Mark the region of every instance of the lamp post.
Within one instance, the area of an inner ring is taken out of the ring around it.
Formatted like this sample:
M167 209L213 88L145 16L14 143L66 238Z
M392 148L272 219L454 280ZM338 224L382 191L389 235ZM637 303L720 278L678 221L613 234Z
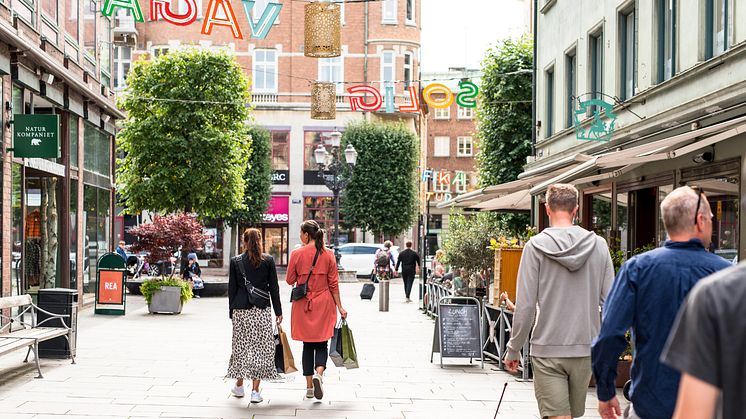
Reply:
M318 176L324 179L325 185L333 192L334 200L334 219L335 223L333 245L338 270L343 270L339 263L341 256L339 252L339 193L343 190L352 178L355 164L358 154L350 143L343 152L350 174L346 179L341 177L342 171L344 167L340 160L340 153L341 133L335 130L331 135L332 151L331 156L321 143L314 152L315 159L319 170ZM324 173L325 168L332 173L331 180Z

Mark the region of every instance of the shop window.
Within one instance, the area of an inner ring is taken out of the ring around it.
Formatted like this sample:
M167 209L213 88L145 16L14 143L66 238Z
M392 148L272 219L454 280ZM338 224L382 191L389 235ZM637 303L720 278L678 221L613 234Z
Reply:
M107 177L110 175L110 145L111 139L110 135L98 130L88 123L84 123L84 160L83 165L85 170L91 171Z
M223 266L223 230L222 225L215 221L206 224L203 231L206 237L202 244L202 247L197 249L196 253L202 267L219 268Z
M658 84L673 77L676 71L677 23L676 18L677 0L657 0L657 5L656 9L657 15L657 53L658 63L657 73Z
M340 94L344 93L344 73L343 58L341 57L325 58L319 59L319 81L335 83L336 93Z
M612 212L611 191L592 194L592 201L590 211L590 229L600 236L604 237L612 246L611 240L612 222L611 224Z
M12 163L11 166L11 265L11 295L22 295L22 247L24 246L23 229L23 220L21 172L22 166L16 163Z
M252 71L253 77L254 92L271 93L276 93L278 88L277 85L277 74L278 70L277 53L275 50L260 50L258 49L254 51L253 67Z
M657 207L659 215L658 224L657 247L661 247L665 242L668 238L663 220L662 214L660 210L660 205L669 193L670 194L673 190L673 185L664 185L658 187L658 205Z
M78 129L79 123L78 116L71 113L69 114L70 136L70 163L72 167L78 167Z
M321 228L325 229L327 234L326 239L328 244L333 239L335 219L334 221L334 197L306 197L304 200L304 220L314 220L318 222ZM339 241L340 245L355 242L355 232L352 227L344 223L344 213L342 208L340 208L339 233Z
M272 141L272 170L289 170L289 132L285 131L271 131Z
M77 289L77 276L78 272L77 263L78 225L77 221L78 207L78 185L77 180L71 179L70 182L70 228L69 261L70 273L70 289Z
M713 216L712 223L713 228L711 242L708 250L734 263L738 262L737 256L738 252L739 194L739 179L737 175L694 180L686 183L688 185L701 187L710 204Z
M59 285L59 229L60 221L58 215L61 196L60 181L55 177L33 177L27 176L25 180L24 250L24 275L26 290L37 290L41 288L53 288Z
M629 230L629 216L628 205L629 193L626 192L617 194L617 236L616 245L618 249L626 252L628 250Z

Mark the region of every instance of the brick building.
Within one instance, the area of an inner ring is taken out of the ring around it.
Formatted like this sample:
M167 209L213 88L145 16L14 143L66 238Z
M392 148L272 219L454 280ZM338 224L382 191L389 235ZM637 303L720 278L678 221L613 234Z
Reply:
M423 144L424 156L421 194L423 205L422 213L427 214L429 222L425 232L427 239L427 254L433 255L441 243L441 233L448 230L448 219L451 208L436 208L437 204L475 190L478 184L475 139L476 127L475 108L461 107L454 98L449 107L440 109L432 107L428 108L425 140ZM459 82L463 79L477 78L480 73L476 70L453 69L444 73L422 73L423 87L436 83L446 86L452 93L454 97L460 93ZM433 102L446 99L445 93L439 92L431 95Z
M96 287L95 265L98 257L114 248L119 232L113 220L113 180L114 168L113 143L116 120L125 116L115 105L110 92L112 71L110 61L113 22L95 9L99 3L79 0L17 0L0 2L0 92L2 104L0 146L0 182L2 189L0 212L0 295L37 294L39 289L59 287L77 289L82 298L78 302L89 301ZM21 152L22 135L14 142L14 130L21 134L30 132L26 121L38 121L46 118L52 120L45 134L31 141L30 146L51 147L51 154L60 157L43 157L35 150L25 158Z
M249 21L243 9L235 3L233 9L244 39L236 39L229 27L215 26L209 36L200 33L209 5L209 0L198 1L198 16L196 22L186 26L177 26L161 20L151 22L148 2L141 2L146 21L135 23L128 10L117 14L116 40L118 45L114 53L114 84L117 90L125 87L127 73L133 60L143 57L156 57L175 48L206 48L225 51L234 55L246 74L252 77L254 120L272 131L274 181L272 207L263 228L266 252L273 255L280 266L287 263L290 250L298 243L297 226L305 219L316 219L325 229L334 225L332 194L318 176L312 152L320 143L329 144L329 135L335 130L342 130L346 122L359 119L403 120L419 134L418 113L385 113L385 106L374 112L351 111L347 87L366 84L377 88L384 97L387 85L394 88L395 110L401 105L412 105L407 88L419 73L420 37L420 0L385 0L380 2L342 3L341 36L342 54L339 58L320 59L304 57L304 2L282 1L282 9L265 39L250 38ZM322 121L310 119L310 80L337 82L337 116L335 120ZM215 226L209 226L216 236L214 249L204 256L210 267L226 270L230 246L230 233ZM340 228L340 243L373 240L372 234ZM260 16L269 2L262 0L255 2L251 18ZM174 13L185 13L187 4L182 0Z

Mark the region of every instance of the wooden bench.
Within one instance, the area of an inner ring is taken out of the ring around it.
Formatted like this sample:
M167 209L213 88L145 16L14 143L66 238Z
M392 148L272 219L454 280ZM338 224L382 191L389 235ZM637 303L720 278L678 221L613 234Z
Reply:
M65 316L47 312L34 304L30 295L17 296L0 298L0 319L7 324L0 328L0 357L17 349L29 348L24 362L28 362L28 356L33 348L38 374L37 378L43 378L39 364L38 343L62 336L64 336L70 346L72 330L65 322ZM9 317L2 314L2 309L10 309L19 307L19 313L15 316ZM63 327L43 327L44 324L53 319L59 319ZM49 317L38 323L38 316L41 311ZM30 323L23 320L27 314L30 319ZM75 364L75 358L71 351L72 364Z

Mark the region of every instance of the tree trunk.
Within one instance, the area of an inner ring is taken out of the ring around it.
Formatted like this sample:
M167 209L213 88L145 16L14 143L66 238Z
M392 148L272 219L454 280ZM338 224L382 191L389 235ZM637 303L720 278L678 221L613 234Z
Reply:
M54 288L56 284L57 256L58 240L58 219L56 194L57 178L44 178L42 182L42 221L41 225L42 235L42 265L43 269L40 288Z
M229 254L232 258L232 256L237 255L238 229L238 223L233 223L235 224L231 226L231 238L230 247L229 251L231 252Z

